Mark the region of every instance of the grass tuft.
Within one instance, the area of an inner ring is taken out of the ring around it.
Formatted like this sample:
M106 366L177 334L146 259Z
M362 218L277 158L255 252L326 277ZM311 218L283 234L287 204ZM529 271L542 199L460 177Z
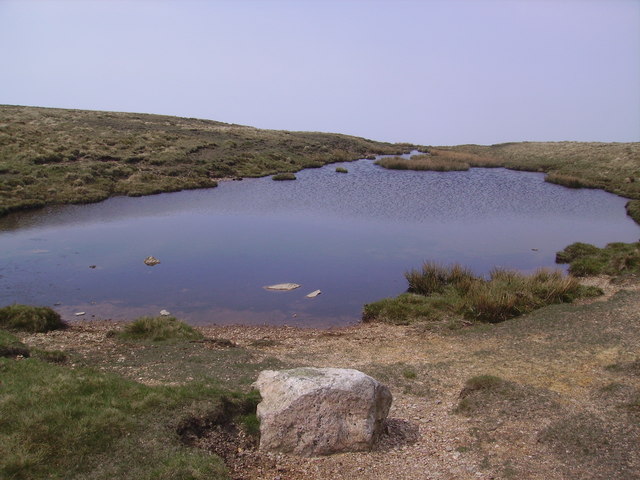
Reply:
M338 173L348 173L348 169L347 169L343 167L337 167L335 171Z
M285 172L287 173L280 173L273 176L272 177L273 180L278 181L283 181L296 180L297 178L295 174L290 172Z
M0 308L0 327L5 329L32 332L46 332L52 330L63 328L64 325L59 314L49 307L39 307L15 304Z
M640 274L640 242L630 243L615 242L607 245L602 249L589 244L581 243L574 243L556 254L556 263L569 263L569 272L576 276L583 276L603 274L610 275L635 275Z
M575 176L556 173L550 173L545 176L545 182L556 184L570 188L589 188L593 189L602 187L598 183L584 178Z
M488 280L474 276L470 270L457 264L447 267L431 262L423 264L422 271L412 270L404 274L409 284L408 293L365 305L362 320L368 322L375 321L398 324L409 324L418 321L433 321L449 317L453 314L461 315L471 320L493 323L500 322L551 304L569 302L577 298L602 294L601 290L581 286L576 278L564 275L559 271L539 270L531 275L524 275L515 271L496 269L492 271Z
M124 330L117 335L121 339L142 341L163 342L184 341L199 340L203 338L202 334L185 323L178 321L175 317L165 316L157 317L141 317L125 326Z

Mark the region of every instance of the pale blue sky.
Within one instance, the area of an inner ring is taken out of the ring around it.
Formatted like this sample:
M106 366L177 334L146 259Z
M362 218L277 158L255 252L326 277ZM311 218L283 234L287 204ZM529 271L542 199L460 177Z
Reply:
M340 132L386 141L405 141L424 144L494 143L525 140L640 141L640 1L636 0L404 0L256 0L200 1L0 0L0 104L10 104L154 113L204 118L265 128Z

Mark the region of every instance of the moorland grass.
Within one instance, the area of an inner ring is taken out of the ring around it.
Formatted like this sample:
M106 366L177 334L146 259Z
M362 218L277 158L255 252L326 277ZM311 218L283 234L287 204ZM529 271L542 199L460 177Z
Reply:
M297 178L295 174L290 172L286 172L284 173L280 173L273 176L272 175L272 180L277 181L285 181L296 180Z
M448 171L464 171L470 168L468 164L460 162L453 162L446 160L436 158L426 155L415 155L409 158L395 157L388 157L377 160L375 164L387 169L402 170L433 171L445 172Z
M59 314L49 307L40 307L14 304L0 308L0 328L31 332L45 332L65 327Z
M347 169L343 167L337 167L335 171L338 173L348 173L348 169Z
M122 331L117 333L117 337L124 340L159 342L192 341L202 339L203 335L192 327L178 320L175 317L167 316L147 317L141 317L126 325Z
M15 357L19 356L26 357L30 357L30 351L28 347L12 334L4 330L0 330L0 357Z
M158 386L150 387L118 376L85 368L54 365L34 359L13 360L0 358L0 370L2 374L2 394L0 398L0 478L19 480L54 478L77 479L83 478L104 479L227 479L226 470L221 459L204 451L188 448L181 440L178 429L192 418L194 412L206 410L208 417L227 422L230 416L246 415L246 411L253 411L258 400L256 396L225 392L207 383L191 383L180 387ZM242 408L221 407L239 404Z
M640 275L640 242L630 243L615 242L608 244L603 249L590 244L578 242L568 246L556 254L556 263L569 263L569 272L576 276L583 276L604 274L613 276L630 275Z
M375 162L378 165L388 169L407 170L437 171L441 172L454 171L464 171L468 170L472 167L494 167L499 166L499 161L491 158L471 153L459 152L447 150L435 149L429 149L428 153L413 155L409 158L397 157L388 157L380 159Z
M640 224L640 200L630 200L625 206L627 213L636 223Z
M556 184L570 188L589 188L594 189L599 187L599 185L593 181L578 177L574 175L568 175L556 173L550 173L545 176L545 182Z
M456 264L451 266L442 266L432 262L426 262L420 270L412 270L404 274L409 284L408 292L395 298L389 298L365 305L362 320L368 322L374 321L398 324L407 324L423 321L433 321L455 316L462 316L469 320L493 323L501 322L551 304L569 302L577 298L601 294L600 290L582 286L574 277L564 275L559 271L539 270L531 275L525 275L518 272L494 268L488 279L475 276L466 268Z
M43 108L0 105L0 215L17 210L54 204L96 202L115 195L139 196L186 189L215 187L217 178L256 177L320 166L334 162L350 161L378 154L400 154L416 147L406 144L391 144L338 134L265 130L213 121L157 115Z

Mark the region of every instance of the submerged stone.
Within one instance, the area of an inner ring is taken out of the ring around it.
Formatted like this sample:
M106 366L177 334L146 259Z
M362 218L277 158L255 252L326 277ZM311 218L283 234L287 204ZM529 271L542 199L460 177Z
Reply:
M277 284L263 287L266 288L264 289L270 290L289 291L300 287L301 285L293 283L284 283L280 284Z

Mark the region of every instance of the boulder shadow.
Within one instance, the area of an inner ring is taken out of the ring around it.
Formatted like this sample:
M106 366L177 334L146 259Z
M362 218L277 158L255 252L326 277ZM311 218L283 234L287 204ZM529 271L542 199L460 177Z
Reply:
M388 418L385 423L385 428L378 441L374 449L378 451L390 450L416 443L420 438L420 430L418 425L409 421L397 418Z

